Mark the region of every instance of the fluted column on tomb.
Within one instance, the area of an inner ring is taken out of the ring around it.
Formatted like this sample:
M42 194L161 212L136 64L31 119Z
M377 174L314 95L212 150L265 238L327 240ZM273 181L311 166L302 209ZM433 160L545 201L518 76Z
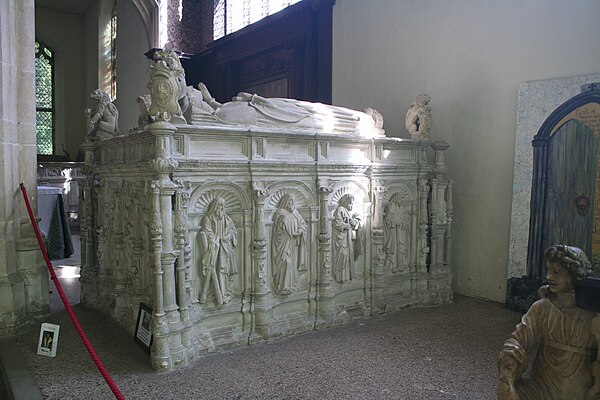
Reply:
M183 328L180 317L176 296L176 290L175 263L178 253L174 248L172 198L175 193L176 186L170 178L170 174L178 167L178 161L172 158L173 134L176 130L175 126L166 121L160 121L149 125L149 130L155 140L155 157L150 162L150 167L154 174L159 191L159 214L163 231L162 238L161 262L162 266L162 288L163 304L170 334L170 345L173 364L178 364L185 361L185 351L179 334Z
M372 291L371 302L370 307L373 311L380 310L385 306L385 286L384 266L386 255L384 248L384 242L385 242L382 216L383 210L383 201L385 189L384 180L373 178L370 181L370 194L373 206L373 217L371 229L372 262L370 274Z
M262 184L254 182L252 186L252 191L254 202L254 216L253 229L252 252L253 274L255 302L254 306L255 316L255 324L258 334L268 339L270 333L270 319L272 306L271 291L268 283L267 254L267 244L265 227L264 208L266 198L269 194Z
M151 331L154 337L153 340L151 357L154 369L166 371L171 368L168 337L169 331L167 320L164 308L163 293L163 277L164 273L161 261L163 228L160 213L160 190L158 181L154 181L151 185L152 203L152 212L149 229L150 239L152 246L152 264L155 281L154 283L155 289L154 305Z
M332 283L333 279L332 275L331 252L331 222L329 218L328 205L330 195L333 191L332 187L324 180L318 180L319 206L319 221L318 244L318 266L320 270L319 277L317 305L318 303L317 322L317 326L325 326L333 323L333 302Z
M192 333L193 319L191 313L191 248L189 240L187 220L188 218L188 209L190 197L189 186L189 182L185 184L180 181L177 181L178 188L175 194L175 221L174 225L175 247L178 253L176 270L177 280L177 301L179 305L180 318L183 325L182 336L182 343L186 350L186 358L189 362L194 356L192 338Z

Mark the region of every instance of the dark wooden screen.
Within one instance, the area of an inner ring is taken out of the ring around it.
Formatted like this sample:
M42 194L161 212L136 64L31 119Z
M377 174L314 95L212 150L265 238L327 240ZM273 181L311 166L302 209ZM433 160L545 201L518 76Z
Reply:
M332 42L332 10L335 0L304 0L292 6L209 44L206 50L194 55L188 60L182 60L186 73L188 85L195 85L199 82L204 82L217 100L221 102L229 101L240 91L256 93L265 97L287 97L331 104Z

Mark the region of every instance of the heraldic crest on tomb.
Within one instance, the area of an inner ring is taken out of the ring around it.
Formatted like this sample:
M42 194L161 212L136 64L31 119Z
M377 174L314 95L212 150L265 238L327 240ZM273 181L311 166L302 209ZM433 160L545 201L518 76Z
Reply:
M451 300L450 231L452 216L451 183L444 164L445 143L386 137L381 115L370 108L366 112L287 99L266 99L242 93L230 103L217 103L203 84L196 89L185 87L183 71L175 54L166 50L152 54L150 97L139 96L140 114L138 126L127 133L91 139L83 144L86 177L81 183L82 303L105 311L133 333L139 302L152 307L152 366L161 371L187 365L202 354L339 324L412 305L440 304ZM231 110L247 107L243 116Z

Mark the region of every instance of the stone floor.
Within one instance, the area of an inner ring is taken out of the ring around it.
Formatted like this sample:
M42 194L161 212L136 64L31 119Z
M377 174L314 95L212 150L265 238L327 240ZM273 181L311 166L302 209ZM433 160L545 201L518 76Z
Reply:
M125 330L100 313L78 306L78 267L68 266L79 262L56 262L65 289L73 302L75 313L97 353L126 399L450 399L495 399L497 387L496 358L503 342L512 331L521 316L504 308L501 304L457 296L454 303L438 307L412 308L388 315L376 316L340 327L311 332L290 338L203 357L192 365L173 372L157 373L151 369L149 355L142 350ZM57 356L53 358L38 356L36 352L39 331L32 331L18 337L18 344L43 397L49 399L109 399L114 397L81 342L54 290L51 294L51 316L48 321L61 326Z

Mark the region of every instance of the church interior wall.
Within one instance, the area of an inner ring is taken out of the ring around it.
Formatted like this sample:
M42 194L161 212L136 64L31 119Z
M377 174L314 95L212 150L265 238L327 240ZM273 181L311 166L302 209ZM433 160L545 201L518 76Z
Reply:
M131 1L117 2L117 14L119 19L128 22L118 24L117 43L117 99L115 103L120 112L119 127L122 132L126 132L130 129L137 126L139 111L136 100L138 96L149 93L147 88L149 60L142 55L152 47L145 33L145 27L139 11Z
M82 109L86 96L86 35L85 20L83 15L62 12L36 7L35 14L35 27L36 38L47 44L55 53L55 109L56 113L55 130L55 155L64 155L63 146L73 159L85 138L84 117Z
M333 103L351 108L372 107L384 114L386 132L391 136L409 137L404 126L404 114L418 93L430 93L433 118L432 140L444 140L449 143L448 168L454 180L455 219L452 258L455 291L460 294L504 302L506 286L515 142L517 88L521 82L598 73L600 54L594 51L600 38L595 16L600 15L600 3L592 0L569 2L557 0L486 2L463 0L448 2L429 0L415 2L387 0L378 1L377 5L359 0L337 1L334 10L333 78Z

